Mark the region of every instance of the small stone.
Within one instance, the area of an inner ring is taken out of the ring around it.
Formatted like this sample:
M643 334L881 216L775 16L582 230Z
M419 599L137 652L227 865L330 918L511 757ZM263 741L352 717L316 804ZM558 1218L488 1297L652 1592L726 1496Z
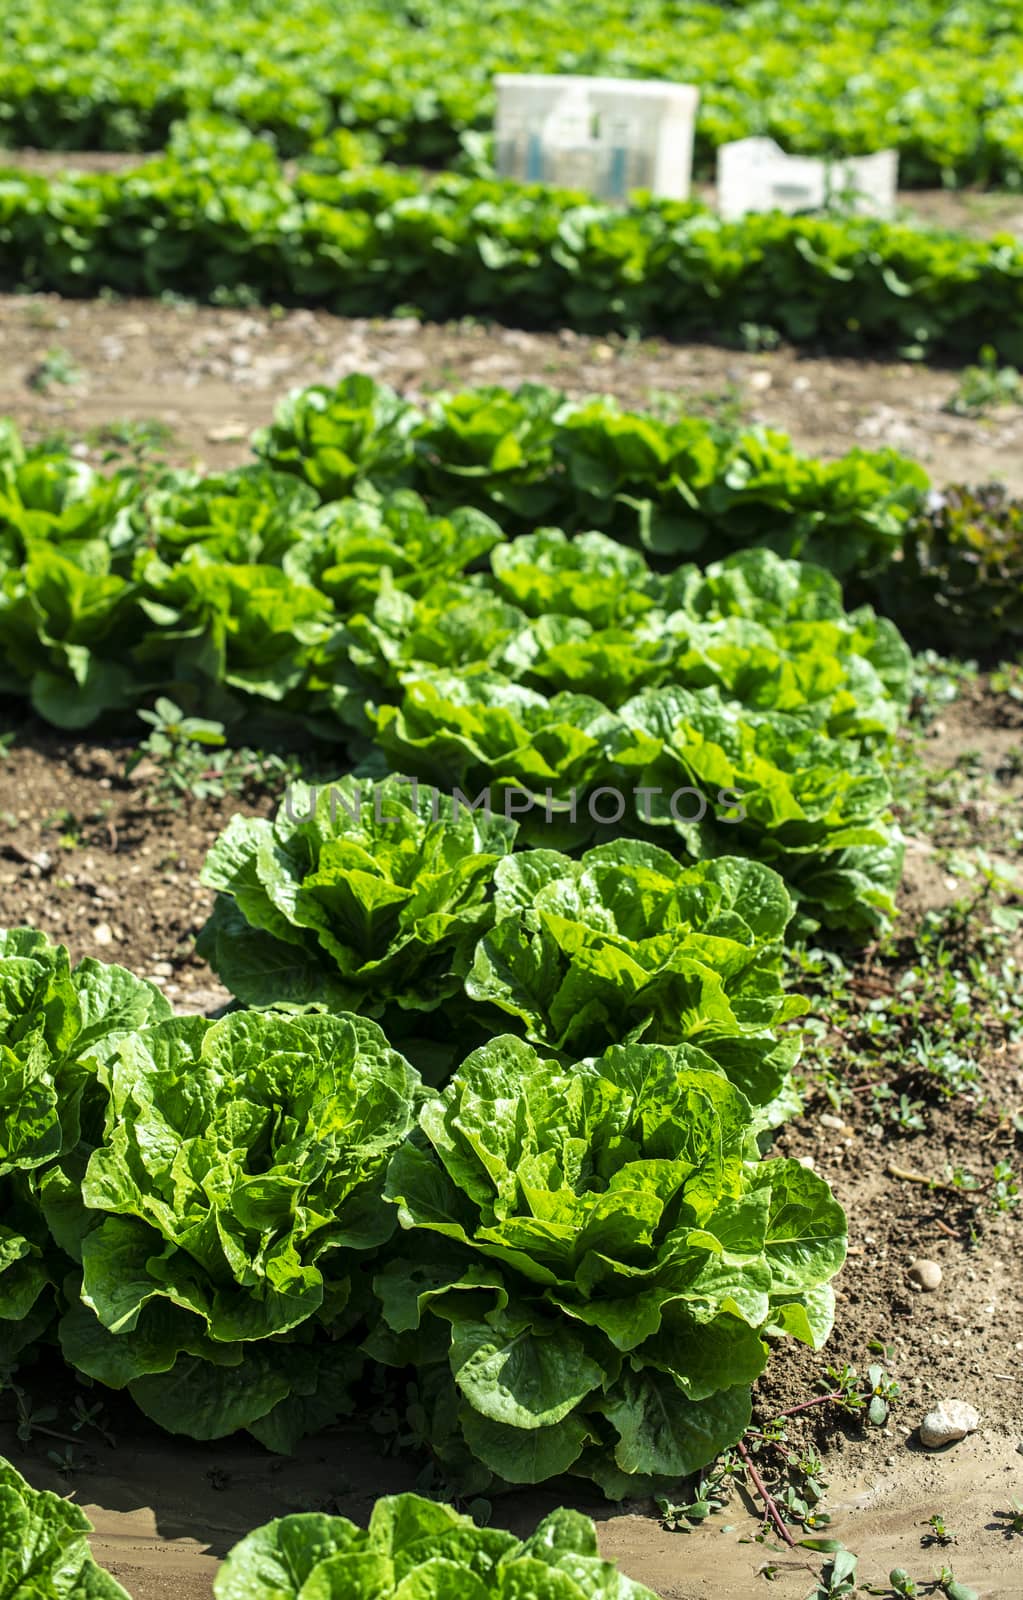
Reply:
M93 940L97 945L109 945L113 939L113 934L110 925L104 922L102 922L93 926L92 930Z
M830 1113L825 1113L820 1116L819 1120L821 1125L826 1128L836 1131L843 1131L845 1124L841 1118Z
M926 1414L920 1425L919 1432L920 1442L926 1449L935 1450L962 1439L978 1427L980 1419L978 1411L969 1403L953 1398L940 1401L937 1406Z
M924 1292L932 1292L938 1289L942 1281L943 1274L940 1265L933 1261L925 1258L917 1258L910 1265L908 1272L909 1281L915 1287Z
M749 377L749 386L757 392L763 392L767 390L772 386L773 380L772 374L768 371L764 370L758 370L751 373Z
M811 1171L815 1170L815 1160L813 1156L809 1155L804 1155L797 1158L797 1164L806 1169Z
M173 976L173 967L171 963L164 960L153 963L151 973L154 978L159 978L168 979Z

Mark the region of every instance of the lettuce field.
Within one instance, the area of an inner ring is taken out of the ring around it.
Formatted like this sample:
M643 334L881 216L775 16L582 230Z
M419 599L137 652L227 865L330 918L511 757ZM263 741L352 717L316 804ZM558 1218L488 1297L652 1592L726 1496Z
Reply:
M428 0L238 5L57 0L7 17L0 81L0 1464L0 1600L719 1600L937 1596L1013 1600L1023 1523L1021 851L1023 784L1023 218L1022 37L1014 6L604 0L591 12ZM679 78L701 88L693 202L632 195L626 205L495 176L492 77L502 70ZM892 222L827 212L721 222L709 182L718 146L757 133L807 155L899 150L902 195Z

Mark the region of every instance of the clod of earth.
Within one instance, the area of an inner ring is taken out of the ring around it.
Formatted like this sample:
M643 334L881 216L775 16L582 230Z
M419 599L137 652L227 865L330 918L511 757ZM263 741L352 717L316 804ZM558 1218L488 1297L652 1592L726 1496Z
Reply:
M919 1434L920 1442L926 1449L936 1450L962 1439L978 1427L980 1419L978 1411L969 1403L953 1398L940 1401L936 1407L927 1413L920 1425Z
M939 1264L926 1258L917 1258L909 1265L908 1276L911 1285L922 1292L932 1292L938 1289L942 1281L942 1270Z

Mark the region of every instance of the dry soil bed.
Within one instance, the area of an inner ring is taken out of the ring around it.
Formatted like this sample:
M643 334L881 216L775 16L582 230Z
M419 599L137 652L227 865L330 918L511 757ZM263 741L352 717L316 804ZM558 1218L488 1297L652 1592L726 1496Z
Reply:
M957 373L903 362L868 362L807 356L788 349L753 354L707 346L580 336L568 331L546 334L472 325L425 325L409 319L348 320L313 311L232 310L144 301L101 302L64 300L54 296L0 296L0 415L11 415L31 441L57 434L83 442L83 453L99 462L109 448L101 430L123 420L160 422L171 434L159 447L170 462L222 468L247 460L250 432L268 422L276 403L289 387L335 382L353 371L365 371L418 399L436 388L543 381L578 395L607 391L625 404L673 415L694 412L783 429L805 450L831 458L852 448L892 446L918 458L937 482L999 480L1023 492L1023 407L1002 407L981 418L962 418L941 410L958 385ZM71 358L72 382L47 378L47 356L55 351Z
M787 1127L779 1143L784 1153L812 1158L850 1213L850 1257L839 1282L837 1327L826 1351L817 1355L791 1347L778 1351L756 1395L759 1422L814 1395L830 1367L882 1360L903 1391L887 1427L872 1430L828 1405L811 1409L789 1423L793 1443L822 1449L835 1533L861 1555L860 1578L880 1583L895 1564L927 1579L943 1559L991 1600L1013 1600L1023 1592L1023 1540L1006 1536L1004 1514L1023 1484L1023 1290L1017 1217L895 1175L893 1167L941 1179L955 1164L980 1173L1020 1148L1007 1117L1023 1107L1020 1047L993 1037L984 1057L981 1102L928 1106L926 1132L878 1139L866 1097L854 1094L836 1120L833 1106L811 1085L806 1116ZM82 954L120 961L158 980L178 1007L214 1012L228 997L190 948L211 900L196 878L206 847L234 809L269 809L270 796L247 808L228 802L189 803L176 813L152 807L143 778L122 779L127 748L66 738L21 721L16 742L0 765L0 923L32 922ZM76 1471L62 1479L48 1455L54 1443L43 1434L21 1445L9 1420L0 1423L0 1447L37 1485L72 1491L97 1523L96 1554L139 1600L208 1600L216 1560L253 1524L290 1510L327 1507L363 1520L376 1494L414 1486L420 1461L385 1455L365 1428L344 1427L304 1444L294 1460L277 1460L243 1439L210 1446L166 1439L114 1396L108 1409L116 1447L94 1435L75 1449ZM571 1498L600 1520L603 1549L668 1600L727 1600L760 1592L765 1561L778 1569L769 1594L802 1600L811 1586L810 1558L756 1543L757 1510L735 1495L728 1510L692 1534L667 1533L647 1506L610 1508L568 1483L561 1491L519 1493L495 1502L494 1520L523 1531L557 1501ZM965 807L970 840L1007 849L1005 814L1018 806L1022 786L1012 758L1023 738L1017 704L978 690L947 710L924 743L925 761L944 770L967 748L978 752L969 800L949 804L949 818ZM935 823L930 838L916 838L904 888L906 949L918 916L964 889L934 855L944 824ZM925 1454L913 1432L928 1404L950 1393L975 1403L982 1416L981 1431L942 1455ZM868 1005L897 982L897 969L869 950L856 963L857 1004ZM933 1295L912 1292L906 1268L921 1253L942 1265L943 1283ZM935 1511L944 1512L959 1541L946 1552L922 1552L923 1523ZM43 1373L28 1381L45 1398L56 1380Z

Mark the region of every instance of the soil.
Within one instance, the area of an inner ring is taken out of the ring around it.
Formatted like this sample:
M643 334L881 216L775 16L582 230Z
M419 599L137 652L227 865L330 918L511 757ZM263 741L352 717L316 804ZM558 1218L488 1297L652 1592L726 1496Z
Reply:
M269 421L276 403L289 388L337 381L353 371L366 372L419 400L438 388L543 381L577 396L608 392L625 404L673 416L682 411L784 430L802 450L826 457L889 445L917 458L939 483L1000 481L1023 493L1023 406L999 406L981 417L958 417L943 410L959 386L959 374L906 362L865 362L809 356L787 348L757 353L616 337L588 338L567 330L544 334L472 324L424 325L412 319L341 319L313 311L238 310L146 301L73 301L50 296L0 296L0 414L11 415L31 441L56 435L79 442L80 454L98 464L109 455L111 423L156 421L171 432L158 449L170 463L221 469L249 460L249 436ZM58 350L74 363L70 383L47 378L46 357Z
M1006 1534L1009 1501L1023 1490L1023 1276L1019 1268L1019 1218L942 1186L954 1165L982 1174L1019 1147L1010 1118L1023 1108L1023 1046L993 1035L983 1065L983 1093L969 1103L930 1104L923 1133L875 1137L868 1099L855 1091L840 1113L811 1082L805 1116L788 1125L777 1142L780 1153L810 1159L850 1214L849 1261L838 1282L836 1329L824 1352L780 1346L755 1394L757 1424L834 1387L827 1370L880 1362L901 1389L887 1425L875 1429L829 1402L808 1408L787 1421L791 1447L821 1451L833 1534L860 1555L860 1579L880 1582L896 1564L925 1579L945 1561L990 1600L1010 1600L1022 1591L1019 1541ZM121 961L159 982L178 1009L216 1014L229 998L190 946L212 900L196 879L207 846L234 810L268 813L272 795L183 802L172 811L154 794L151 764L123 777L129 744L93 743L24 721L0 768L0 921L34 923L81 955ZM294 1459L274 1458L244 1438L207 1445L164 1438L115 1395L106 1411L116 1445L89 1431L74 1447L75 1469L62 1475L45 1432L20 1444L11 1421L0 1421L0 1448L36 1485L73 1493L95 1523L94 1553L138 1600L208 1600L218 1559L252 1526L288 1511L325 1508L364 1521L377 1494L415 1487L420 1460L385 1455L364 1428L343 1427L303 1443ZM821 1559L759 1539L761 1510L736 1492L726 1510L690 1533L667 1532L649 1503L612 1508L568 1482L562 1490L520 1492L494 1502L493 1520L522 1534L559 1501L571 1500L599 1520L603 1551L668 1600L725 1600L758 1592L760 1570L770 1565L779 1600L803 1600ZM995 830L1008 867L1021 785L1011 757L1023 740L1019 705L979 684L942 712L922 740L922 759L935 776L972 751L970 800L929 816L929 835L911 855L902 903L906 949L920 918L964 892L943 853L947 846L989 842L997 801L1011 821ZM931 1404L950 1395L974 1403L982 1417L978 1432L939 1455L922 1451L914 1430ZM893 990L899 971L868 949L855 969L862 1005ZM920 1254L940 1264L944 1279L935 1294L914 1291L906 1270ZM922 1549L927 1518L943 1512L958 1541L941 1552Z
M250 807L235 800L170 803L152 794L153 768L140 765L129 781L123 773L132 745L85 745L32 722L17 726L17 745L0 764L0 924L37 926L52 939L67 944L75 961L87 955L124 965L159 985L178 1010L213 1011L231 998L193 952L193 941L213 905L214 894L199 885L198 875L211 841L235 811L268 811L270 802Z

